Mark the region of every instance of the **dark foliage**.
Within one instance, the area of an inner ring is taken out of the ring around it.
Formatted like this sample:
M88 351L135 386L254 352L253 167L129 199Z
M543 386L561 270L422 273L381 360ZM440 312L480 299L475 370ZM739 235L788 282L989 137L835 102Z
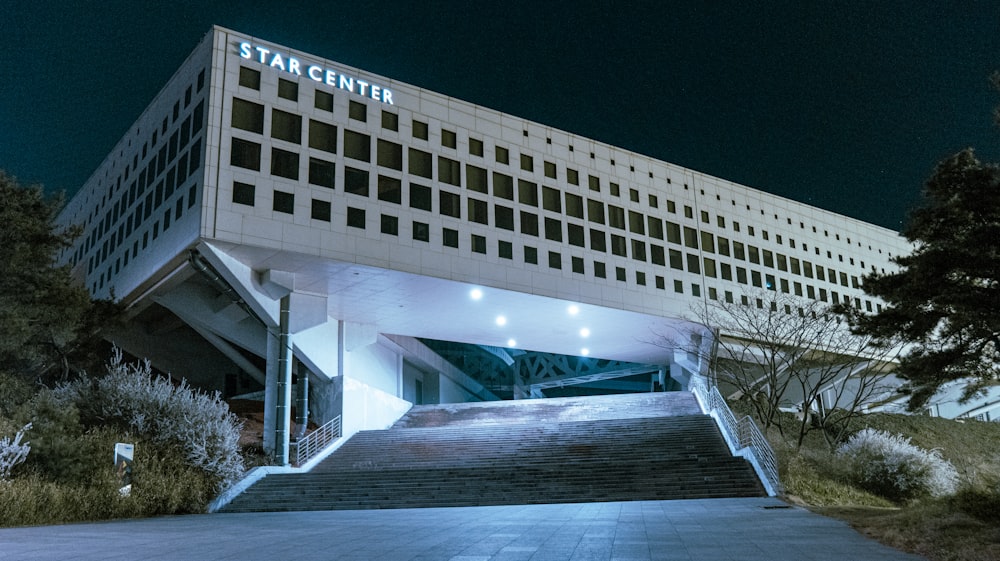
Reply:
M69 247L78 232L77 228L59 229L53 223L62 202L60 198L47 198L39 186L25 187L0 170L0 288L0 368L35 382L49 383L65 379L75 372L99 364L91 353L103 350L98 343L100 330L110 324L118 314L117 306L109 302L93 302L82 284L74 279L69 267L56 265L60 252Z
M889 304L879 314L853 317L856 330L884 339L899 336L914 344L903 357L897 373L908 381L911 410L920 408L944 382L970 377L976 381L969 386L969 395L979 387L997 382L1000 371L1000 167L979 162L970 148L941 162L925 186L923 205L913 211L903 235L916 246L912 254L893 258L900 267L899 271L885 274L871 273L864 278L865 291Z

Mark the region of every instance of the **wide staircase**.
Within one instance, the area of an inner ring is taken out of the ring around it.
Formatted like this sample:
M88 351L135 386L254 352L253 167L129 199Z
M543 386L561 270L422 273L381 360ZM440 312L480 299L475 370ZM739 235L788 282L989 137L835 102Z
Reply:
M308 473L267 475L220 511L224 512L367 509L678 499L759 496L766 494L750 465L744 459L732 456L712 418L701 413L691 393L673 392L589 397L416 406L387 430L357 432L338 450Z

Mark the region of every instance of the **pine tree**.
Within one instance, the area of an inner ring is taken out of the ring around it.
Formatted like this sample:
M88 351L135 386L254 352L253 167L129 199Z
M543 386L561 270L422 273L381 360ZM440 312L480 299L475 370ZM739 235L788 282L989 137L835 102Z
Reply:
M0 367L3 371L42 381L63 378L71 371L71 356L80 350L82 341L93 342L98 325L114 315L114 305L95 306L84 287L72 279L69 267L56 265L59 251L69 246L77 233L75 229L59 229L54 223L62 199L47 197L39 186L25 187L0 169Z
M971 377L965 396L1000 380L1000 167L979 162L970 148L942 161L924 187L922 205L912 212L903 234L915 247L911 254L893 258L900 270L883 274L873 272L864 278L864 291L883 300L888 305L876 315L855 315L854 322L857 330L887 341L898 335L912 344L901 359L898 374L907 380L910 410L919 409L945 382Z

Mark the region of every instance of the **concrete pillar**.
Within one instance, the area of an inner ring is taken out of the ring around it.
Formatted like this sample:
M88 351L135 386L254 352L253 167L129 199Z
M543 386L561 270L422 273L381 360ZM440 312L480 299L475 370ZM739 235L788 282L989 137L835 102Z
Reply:
M294 436L297 440L305 436L309 419L309 369L302 363L298 361L296 392L296 422L297 428Z
M278 339L278 354L276 378L275 426L274 437L275 446L274 457L277 465L289 465L289 451L291 416L292 364L292 354L291 349L292 339L289 329L290 307L290 295L285 295L280 300Z

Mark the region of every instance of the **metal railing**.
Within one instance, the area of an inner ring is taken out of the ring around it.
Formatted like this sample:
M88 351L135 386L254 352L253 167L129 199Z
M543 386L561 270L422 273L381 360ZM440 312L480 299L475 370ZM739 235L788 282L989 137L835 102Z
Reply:
M295 449L295 466L301 466L311 458L323 450L331 443L342 435L341 418L342 417L338 416L297 441L293 445Z
M758 471L772 495L782 492L775 453L766 438L751 417L745 416L738 420L715 385L701 376L696 375L691 377L690 388L710 415L716 419L724 435L736 451L742 452Z

